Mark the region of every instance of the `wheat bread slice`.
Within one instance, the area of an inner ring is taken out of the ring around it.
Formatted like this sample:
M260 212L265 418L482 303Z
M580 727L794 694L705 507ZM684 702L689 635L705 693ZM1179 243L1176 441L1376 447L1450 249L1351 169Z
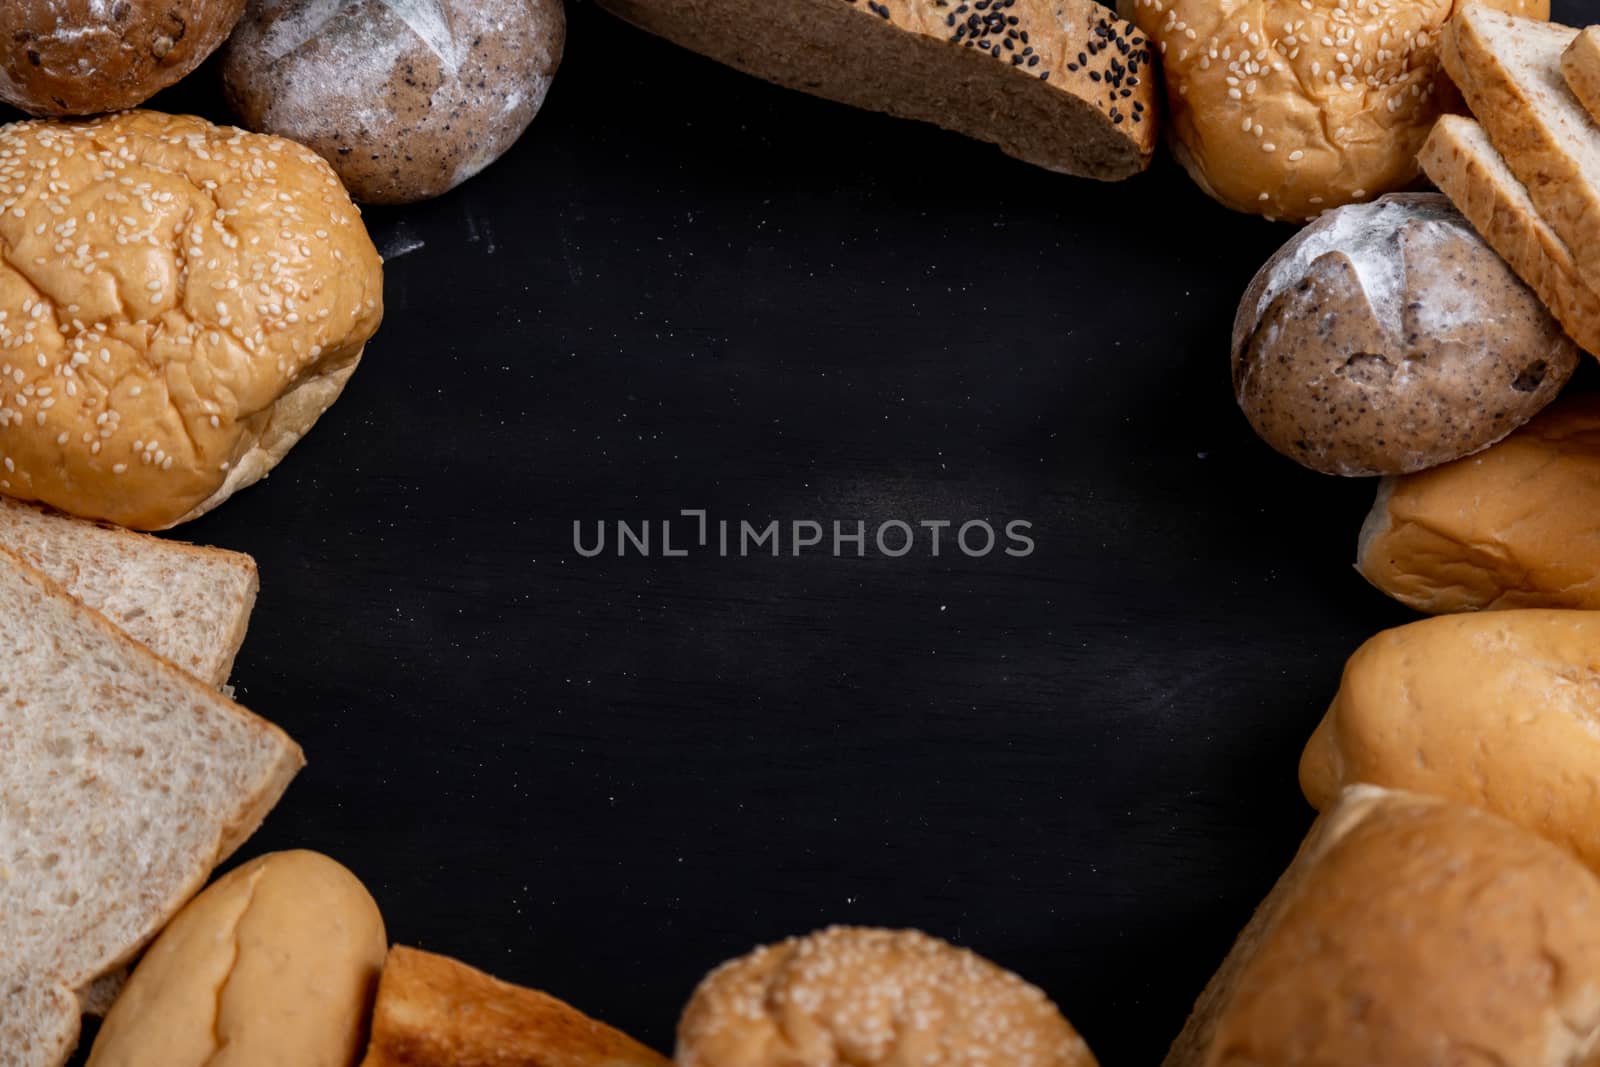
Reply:
M1540 215L1569 247L1581 278L1592 287L1600 287L1600 130L1569 88L1562 74L1562 56L1579 33L1570 27L1510 15L1479 4L1469 4L1446 24L1440 43L1440 59L1499 154L1529 194Z
M756 77L839 102L935 124L993 144L1019 159L1059 172L1104 180L1124 179L1143 170L1150 162L1156 142L1157 88L1153 47L1142 31L1090 0L703 0L600 0L601 6L644 29Z
M1418 156L1425 174L1445 193L1485 240L1539 297L1574 341L1592 354L1600 354L1600 294L1581 277L1570 248L1539 214L1526 188L1519 182L1477 122L1459 115L1441 117Z
M212 686L224 684L244 638L259 586L256 565L248 555L155 537L58 513L0 496L0 542L148 648Z
M1578 34L1562 55L1562 74L1570 90L1596 122L1600 122L1600 26L1591 26Z
M96 980L127 963L204 882L211 871L255 830L304 761L299 749L283 732L146 649L12 553L0 548L0 643L7 651L0 663L0 1067L61 1067L77 1042L81 1006Z

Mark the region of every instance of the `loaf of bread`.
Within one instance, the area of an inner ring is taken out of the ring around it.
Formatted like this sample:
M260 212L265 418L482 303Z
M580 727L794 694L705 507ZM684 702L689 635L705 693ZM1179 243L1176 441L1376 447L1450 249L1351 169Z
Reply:
M397 945L391 949L383 969L373 1019L371 1042L360 1067L671 1067L670 1061L616 1030L539 991L511 985L449 958Z
M1105 180L1123 179L1144 170L1152 157L1157 129L1155 61L1146 36L1092 0L997 0L978 2L935 0L712 0L600 0L602 5L639 26L749 74L836 101L935 124L996 145L1017 158L1055 171Z
M1527 609L1436 617L1385 631L1365 642L1348 661L1336 697L1306 747L1300 763L1300 782L1307 798L1318 810L1330 809L1345 786L1364 783L1417 792L1487 809L1572 851L1592 869L1600 873L1600 736L1593 728L1600 719L1600 670L1600 612Z
M926 1067L966 1067L980 1063L1013 1067L1095 1067L1087 1045L1041 990L974 954L918 932L836 927L762 948L715 969L698 987L680 1020L676 1067L883 1067L914 1063Z
M284 1067L352 1067L360 1055L387 942L379 908L356 876L335 861L311 851L269 853L234 870L193 899L167 926L147 951L101 1026L86 1067Z
M1170 112L1169 133L1175 155L1207 194L1235 210L1295 221L1307 220L1326 210L1410 187L1419 177L1415 158L1436 119L1460 102L1440 73L1437 43L1443 24L1466 0L1403 0L1389 3L1311 2L1307 0L1119 0L1119 9L1149 35L1160 50ZM1531 18L1549 18L1549 0L1480 0Z
M1397 194L1331 211L1293 237L1258 273L1242 299L1234 324L1232 361L1235 396L1254 429L1277 450L1313 470L1336 475L1398 474L1427 468L1483 449L1525 422L1555 398L1575 370L1581 354L1536 296L1441 194Z
M1363 786L1349 789L1317 822L1288 870L1259 908L1202 995L1165 1061L1165 1067L1314 1064L1344 1066L1490 1063L1510 1067L1562 1067L1591 1062L1600 1027L1600 881L1565 851L1488 812L1435 799Z
M168 527L203 513L270 470L338 396L381 318L381 263L355 208L330 169L316 154L294 143L182 117L135 111L83 122L31 121L0 128L0 325L0 494L46 503L69 513L144 529Z
M1383 481L1360 535L1355 567L1375 587L1417 610L1431 614L1516 607L1600 608L1600 541L1595 536L1595 515L1600 514L1600 395L1582 394L1558 401L1518 431L1480 454L1431 470Z
M235 112L249 129L284 136L313 148L328 161L357 200L374 203L405 203L440 195L478 173L510 148L538 113L560 61L565 42L565 15L561 0L433 0L429 3L359 0L331 4L321 0L253 0L224 53L224 86Z
M245 8L242 0L7 0L0 4L0 100L39 116L87 115L133 108L197 68L227 37Z

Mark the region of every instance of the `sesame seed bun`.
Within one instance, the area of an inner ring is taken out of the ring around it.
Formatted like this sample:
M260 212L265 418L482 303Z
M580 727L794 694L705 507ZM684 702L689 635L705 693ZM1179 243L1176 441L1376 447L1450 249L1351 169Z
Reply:
M1206 193L1234 210L1302 222L1329 209L1411 187L1419 177L1416 156L1439 115L1458 108L1460 100L1439 67L1437 43L1442 26L1465 0L1250 0L1232 5L1210 0L1119 0L1123 13L1148 34L1161 52L1169 99L1169 135L1175 155ZM1486 0L1491 6L1534 18L1549 18L1549 0Z
M381 317L381 261L340 181L316 154L287 140L212 125L197 118L128 112L85 122L31 121L0 127L0 263L0 493L136 528L159 529L196 517L266 474L338 396Z
M677 1067L833 1067L841 1063L870 1067L915 1063L927 1067L1094 1067L1096 1061L1081 1038L1040 990L974 954L918 932L838 927L758 949L713 971L696 990L679 1024Z

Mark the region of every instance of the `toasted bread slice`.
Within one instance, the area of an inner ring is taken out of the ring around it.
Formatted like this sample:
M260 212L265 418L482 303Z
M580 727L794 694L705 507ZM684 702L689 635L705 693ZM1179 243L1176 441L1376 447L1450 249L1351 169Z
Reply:
M1540 216L1526 188L1516 178L1478 123L1460 116L1445 116L1438 121L1419 157L1423 170L1551 311L1572 339L1591 353L1600 354L1600 293L1581 277L1570 248Z
M303 762L300 750L283 732L143 647L9 551L0 549L0 642L7 650L0 679L0 936L0 1067L61 1067L77 1042L80 1010L96 979L126 964L203 883L212 870L254 831Z
M1600 129L1569 89L1562 74L1562 57L1579 33L1570 27L1509 15L1480 4L1469 4L1447 23L1440 42L1440 59L1500 156L1528 192L1539 213L1571 251L1580 276L1589 286L1600 288Z
M258 589L257 567L248 555L159 538L62 514L0 496L0 545L16 553L151 650L214 687L225 683L245 634Z
M389 952L379 984L370 1044L361 1067L671 1067L668 1059L545 993L505 983L452 959L397 945Z
M1600 123L1600 26L1590 26L1578 35L1562 55L1562 72L1570 90L1596 121Z

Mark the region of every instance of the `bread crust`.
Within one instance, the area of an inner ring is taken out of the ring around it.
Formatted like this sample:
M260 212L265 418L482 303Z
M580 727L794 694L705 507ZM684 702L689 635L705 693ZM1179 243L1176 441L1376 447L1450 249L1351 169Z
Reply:
M963 1067L973 1064L1005 1064L1009 1067L1094 1067L1096 1061L1083 1040L1041 991L977 955L919 932L837 927L765 947L718 967L698 986L680 1021L675 1063L680 1067L873 1067L913 1063L930 1067Z
M1222 4L1214 0L1121 0L1119 7L1159 46L1167 89L1168 134L1175 156L1209 196L1234 210L1292 221L1307 221L1326 210L1412 187L1419 177L1415 157L1437 117L1460 103L1438 66L1437 40L1441 27L1464 0L1412 0L1382 4L1303 3L1299 0L1251 0ZM1492 4L1535 18L1549 17L1549 0L1487 0Z
M1152 156L1157 132L1158 99L1153 59L1144 36L1091 0L1000 0L981 11L923 0L788 0L780 5L751 0L601 0L602 6L645 29L740 70L784 86L856 106L932 123L993 144L1009 155L1058 172L1105 180L1121 180L1146 169Z
M0 6L0 98L36 116L86 115L132 108L191 72L225 40L245 9L245 0L8 0Z
M299 145L191 118L135 111L83 122L35 121L0 127L0 240L9 250L0 272L0 493L135 528L159 530L202 514L270 470L338 395L382 316L382 265L356 210L325 161Z
M1569 88L1595 120L1600 124L1600 26L1591 26L1579 33L1562 57L1562 73Z

